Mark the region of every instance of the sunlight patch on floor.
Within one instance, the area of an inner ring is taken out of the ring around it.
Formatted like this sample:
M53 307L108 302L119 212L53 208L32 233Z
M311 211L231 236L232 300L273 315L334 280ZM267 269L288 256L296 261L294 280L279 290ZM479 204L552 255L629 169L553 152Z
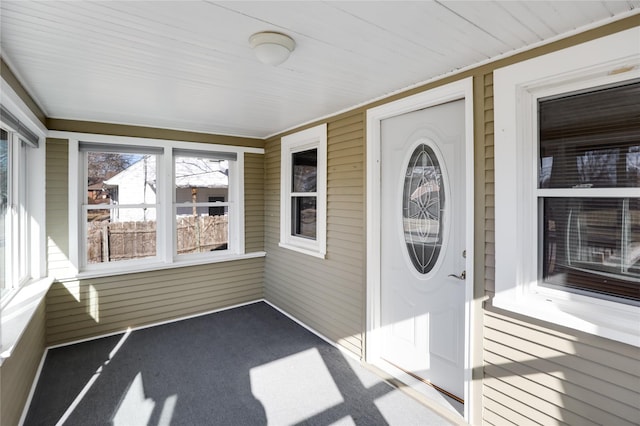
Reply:
M144 387L141 373L139 372L130 384L119 405L113 417L112 422L113 426L126 426L135 424L144 425L148 424L155 406L155 402L149 398L145 398Z
M323 360L317 349L313 348L251 369L250 375L252 395L263 404L268 423L272 425L295 424L313 417L343 402L343 398ZM301 398L300 395L309 395L309 398ZM278 388L278 392L273 392L274 388Z

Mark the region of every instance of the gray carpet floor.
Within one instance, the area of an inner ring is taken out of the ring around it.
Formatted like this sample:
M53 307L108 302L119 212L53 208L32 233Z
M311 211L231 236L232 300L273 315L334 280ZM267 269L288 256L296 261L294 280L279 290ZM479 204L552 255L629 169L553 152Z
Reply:
M449 425L446 420L379 377L265 303L261 302L204 316L49 350L24 425L114 425L118 426L169 425Z

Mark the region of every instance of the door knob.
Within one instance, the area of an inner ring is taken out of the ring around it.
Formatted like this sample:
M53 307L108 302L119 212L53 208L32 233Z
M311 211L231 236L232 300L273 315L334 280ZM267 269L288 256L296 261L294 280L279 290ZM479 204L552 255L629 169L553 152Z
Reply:
M462 271L462 273L460 275L450 274L447 276L456 278L460 280L465 280L466 278L466 271Z

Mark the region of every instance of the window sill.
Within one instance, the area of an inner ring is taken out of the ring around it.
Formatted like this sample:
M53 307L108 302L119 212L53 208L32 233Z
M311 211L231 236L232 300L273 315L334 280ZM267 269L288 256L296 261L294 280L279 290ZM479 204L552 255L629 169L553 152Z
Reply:
M116 265L113 269L93 270L80 272L75 276L57 279L62 282L80 279L87 279L114 276L153 271L178 268L225 262L263 257L267 252L261 251L243 254L234 254L211 257L205 257L197 259L180 260L169 263L154 262L152 263L142 263L134 266L130 266L125 269Z
M638 327L640 320L640 307L628 305L563 292L535 293L524 294L520 297L514 297L505 291L504 293L497 292L492 301L493 306L509 311L541 320L547 322L570 328L637 347L640 347L640 334Z
M1 331L0 354L0 365L2 365L3 361L10 357L17 343L20 339L25 331L38 307L46 295L49 288L54 279L50 277L34 280L19 289L17 292L2 310L0 322Z
M279 247L287 249L294 251L311 256L316 257L321 259L325 259L326 254L321 252L306 248L301 247L286 243L280 242Z

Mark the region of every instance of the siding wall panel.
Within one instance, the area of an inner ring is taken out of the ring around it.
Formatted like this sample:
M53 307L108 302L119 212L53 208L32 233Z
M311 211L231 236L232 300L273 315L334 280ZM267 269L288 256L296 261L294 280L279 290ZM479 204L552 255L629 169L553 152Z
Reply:
M45 305L44 300L36 310L28 325L9 358L5 359L0 368L0 387L1 391L0 410L0 425L17 425L22 414L23 409L39 366L45 347Z
M112 277L108 280L96 279L54 284L47 296L47 339L49 344L56 344L124 330L129 327L136 327L209 311L262 298L263 257L224 263L224 268L218 268L218 264L166 270L162 276L151 273L141 273ZM227 268L226 273L218 274L218 270Z
M364 112L356 111L328 120L327 171L327 254L325 260L309 256L278 247L280 228L280 139L267 140L265 158L266 175L265 186L266 207L265 228L265 245L268 253L265 270L265 298L335 342L362 357L365 303L365 285L364 268L365 262L364 219L365 214L364 193Z
M47 240L47 258L49 275L54 277L59 276L66 276L70 274L71 266L69 262L68 223L68 141L61 139L46 139L46 218Z
M260 154L245 154L245 250L247 253L260 251L264 251L264 156Z

